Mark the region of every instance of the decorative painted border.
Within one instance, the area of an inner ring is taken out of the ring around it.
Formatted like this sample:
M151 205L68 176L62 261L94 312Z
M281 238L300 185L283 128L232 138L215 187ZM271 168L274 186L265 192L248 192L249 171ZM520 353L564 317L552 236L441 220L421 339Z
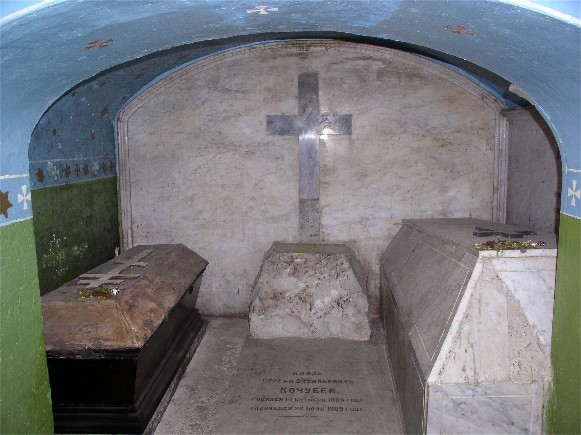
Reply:
M30 161L30 174L16 174L0 175L0 227L13 223L32 218L31 190L85 181L89 181L117 176L116 156L102 156L98 157L71 159L60 159L44 161Z
M0 176L0 227L23 220L32 218L31 196L29 178L28 174L16 174L14 175L4 175Z
M116 176L117 172L116 157L107 155L95 157L66 159L55 159L43 161L33 161L29 162L31 183L31 189L36 189L53 186Z
M573 168L569 167L566 159L563 164L563 179L561 203L561 213L579 219L579 215L581 214L581 168Z

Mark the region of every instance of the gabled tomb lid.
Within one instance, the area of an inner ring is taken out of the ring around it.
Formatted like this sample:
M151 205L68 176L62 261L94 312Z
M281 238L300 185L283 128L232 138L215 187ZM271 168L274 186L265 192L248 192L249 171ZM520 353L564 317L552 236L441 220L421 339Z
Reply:
M166 318L183 295L202 274L209 262L182 244L166 245L137 246L86 273L55 290L42 296L42 307L47 352L64 356L79 356L106 351L138 351ZM103 283L97 287L99 280Z
M556 255L556 234L522 226L512 225L472 218L428 218L424 219L406 219L402 220L403 225L411 228L430 237L436 245L436 240L441 240L442 246L452 246L471 252L476 256L491 256L487 251L477 251L474 245L495 239L508 239L510 238L495 235L486 237L478 237L473 234L477 228L487 228L500 233L515 234L519 232L527 232L533 230L537 234L531 235L524 234L522 239L509 239L514 240L537 242L541 241L546 244L541 248L544 252L539 255L548 256L547 250L555 250L554 254ZM536 256L537 249L530 249L525 252L516 249L515 256ZM504 251L503 256L511 256L510 251ZM497 251L491 251L496 255Z

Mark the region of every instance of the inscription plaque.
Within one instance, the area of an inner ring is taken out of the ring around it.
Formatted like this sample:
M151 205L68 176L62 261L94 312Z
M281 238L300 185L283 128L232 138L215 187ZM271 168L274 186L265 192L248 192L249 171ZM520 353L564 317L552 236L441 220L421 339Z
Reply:
M241 353L239 367L230 389L227 404L220 412L217 422L217 433L387 433L402 432L389 374L381 364L381 348L374 343L340 339L311 339L289 338L267 340L248 338Z
M250 405L250 411L257 412L273 412L280 417L287 417L318 418L320 413L339 413L360 412L364 411L363 404L365 400L361 397L353 397L352 393L357 389L353 380L348 378L332 378L317 370L309 371L293 371L290 376L279 378L261 378L260 383L272 386L270 395L258 396L251 399L256 405Z

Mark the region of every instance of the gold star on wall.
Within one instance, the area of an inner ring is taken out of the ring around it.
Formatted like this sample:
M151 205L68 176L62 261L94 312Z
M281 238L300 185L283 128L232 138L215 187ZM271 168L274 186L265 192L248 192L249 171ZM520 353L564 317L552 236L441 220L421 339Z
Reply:
M3 214L7 219L8 217L8 209L14 206L11 203L8 198L8 193L10 192L6 191L4 194L1 190L0 193L0 214Z
M38 168L38 171L36 173L37 178L40 183L44 183L45 176L43 170L40 168Z

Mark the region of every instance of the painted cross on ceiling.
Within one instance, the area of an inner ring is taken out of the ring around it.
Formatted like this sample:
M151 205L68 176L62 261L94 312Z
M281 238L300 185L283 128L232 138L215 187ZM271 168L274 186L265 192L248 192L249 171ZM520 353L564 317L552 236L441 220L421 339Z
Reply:
M257 13L260 15L265 15L270 13L268 12L277 12L279 8L273 7L269 7L264 5L260 5L255 7L255 9L247 9L246 12L250 14L251 13Z
M577 180L572 180L572 187L568 187L568 191L567 196L572 197L571 202L571 206L576 206L576 200L577 200L581 199L581 190L577 188Z
M21 189L22 193L17 195L18 203L23 203L23 209L26 210L28 209L28 201L31 201L31 193L27 191L27 187L26 185L22 185Z

